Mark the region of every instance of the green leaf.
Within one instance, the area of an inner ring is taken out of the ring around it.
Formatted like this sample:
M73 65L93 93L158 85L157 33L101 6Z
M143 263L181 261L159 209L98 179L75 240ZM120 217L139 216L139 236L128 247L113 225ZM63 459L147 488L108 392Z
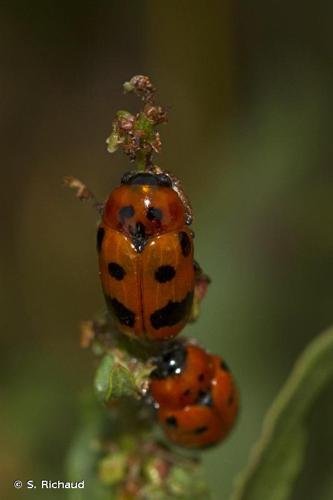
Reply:
M106 402L114 398L118 398L135 395L137 390L134 376L128 369L120 364L111 353L107 353L102 359L96 372L94 384L96 394L99 400L103 402Z
M111 370L110 377L110 381L109 390L106 396L107 400L111 398L118 398L130 396L134 396L136 393L136 389L135 380L132 373L126 368L119 364L114 364Z
M102 359L99 365L95 375L94 384L95 391L97 396L100 401L105 402L108 394L110 385L110 374L113 366L115 362L114 356L111 354L106 354Z
M307 415L315 403L318 396L325 386L333 376L333 327L313 340L300 357L281 391L265 417L261 436L253 450L250 462L245 470L236 481L235 488L230 500L284 500L291 499L294 482L302 468L306 447L307 436L306 419Z

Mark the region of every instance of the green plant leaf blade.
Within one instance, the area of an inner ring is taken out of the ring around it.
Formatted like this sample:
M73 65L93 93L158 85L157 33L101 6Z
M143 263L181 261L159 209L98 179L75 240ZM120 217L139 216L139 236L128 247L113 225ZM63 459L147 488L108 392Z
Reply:
M114 356L111 354L106 354L102 359L98 367L95 375L94 384L95 393L100 401L105 401L108 393L110 389L110 373L115 363Z
M333 376L333 327L311 342L300 357L282 389L265 417L261 436L254 448L248 466L237 480L230 500L286 500L291 499L294 481L297 477L302 466L305 453L307 432L306 425L306 417L315 403L318 396L325 386Z
M107 395L107 399L113 398L118 399L124 397L134 396L136 392L135 380L132 373L128 369L123 366L119 364L115 363L112 368L110 375L110 389Z
M99 400L103 402L107 402L111 399L117 399L123 397L134 396L137 389L135 379L131 371L117 361L113 354L109 353L102 358L95 375L94 386L96 394Z

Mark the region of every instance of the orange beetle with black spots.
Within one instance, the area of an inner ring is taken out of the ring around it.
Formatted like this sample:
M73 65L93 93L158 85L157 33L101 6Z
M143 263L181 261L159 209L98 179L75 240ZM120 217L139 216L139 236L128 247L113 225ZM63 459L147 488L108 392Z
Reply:
M173 186L171 178L167 173L141 172L129 172L123 176L121 185L111 192L104 208L102 220L97 232L97 244L101 282L108 308L120 331L130 335L151 340L160 340L172 338L180 332L189 318L193 300L194 280L192 233L188 227L189 222L183 202Z
M171 441L180 446L192 448L203 448L216 444L227 436L235 423L238 414L239 400L238 392L232 375L225 362L218 356L210 355L199 347L189 345L185 346L178 346L178 351L174 351L173 355L163 360L159 368L158 374L167 373L163 380L155 379L154 372L152 373L151 392L158 404L157 417L166 435ZM193 376L195 364L199 370L195 373L205 373L201 363L206 363L206 372L207 376L205 385L198 389L198 380ZM196 356L189 357L187 368L184 362L182 352L196 348ZM186 400L182 391L185 386L196 398ZM176 376L170 368L180 366L184 368ZM165 369L169 366L169 376ZM156 385L160 383L164 381L164 386Z

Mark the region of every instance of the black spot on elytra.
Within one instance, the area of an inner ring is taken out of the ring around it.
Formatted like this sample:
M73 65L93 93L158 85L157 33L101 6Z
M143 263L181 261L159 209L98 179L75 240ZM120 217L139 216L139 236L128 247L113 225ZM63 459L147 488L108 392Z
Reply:
M227 402L230 407L232 405L234 401L234 397L233 393L231 393L228 398L228 401Z
M203 382L205 379L205 375L202 373L201 372L198 376L198 380L199 382Z
M163 214L161 209L153 207L149 207L149 208L147 211L147 218L151 221L155 221L153 220L160 221L161 221L163 217Z
M189 396L191 393L191 389L188 389L184 391L183 394L185 396Z
M100 253L102 246L103 241L105 233L105 231L103 227L99 227L98 229L97 236L97 249L98 253Z
M142 252L148 240L146 233L145 225L141 222L137 222L135 228L130 228L130 232L132 237L132 242L137 252L140 253Z
M105 295L106 302L108 307L110 311L117 319L120 323L125 325L129 327L133 327L135 322L135 314L115 298L111 298L110 296Z
M108 270L110 275L114 278L120 281L121 280L123 279L126 273L123 267L118 264L114 262L112 262L108 264Z
M176 273L176 271L174 267L169 265L163 265L158 268L155 273L155 279L160 283L165 283L173 279Z
M193 291L188 293L182 301L178 302L169 301L167 305L164 307L155 311L150 317L152 325L154 329L158 329L169 326L174 326L189 315L190 309L192 305L193 297Z
M168 416L170 417L167 417L165 421L166 423L169 427L174 427L175 429L178 425L178 422L176 417L172 416Z
M213 402L211 394L209 391L205 392L201 391L200 390L198 399L196 403L197 404L203 406L213 407Z
M195 433L193 434L199 435L207 431L208 429L208 427L206 426L202 426L197 428L193 431Z
M222 360L221 361L220 365L222 370L228 372L230 372L230 370L227 364Z
M182 251L182 254L186 257L190 254L191 250L191 243L187 233L183 231L178 234L181 247Z
M151 378L162 379L172 376L176 376L180 374L183 370L185 366L187 354L186 350L182 344L174 343L169 349L165 350L162 354L157 357L155 361L156 367L151 374Z
M119 216L121 223L124 223L127 218L129 218L133 217L134 213L135 213L134 208L132 205L122 207L119 211Z

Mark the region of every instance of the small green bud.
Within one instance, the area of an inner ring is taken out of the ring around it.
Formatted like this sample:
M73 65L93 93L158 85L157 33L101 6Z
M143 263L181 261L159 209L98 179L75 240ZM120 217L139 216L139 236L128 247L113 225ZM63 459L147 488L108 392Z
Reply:
M109 392L110 384L110 374L113 366L115 362L114 356L111 354L106 354L102 359L99 365L95 375L94 384L94 388L97 396L100 401L106 401L107 396Z
M201 470L197 467L189 467L173 466L167 479L167 485L171 493L176 497L193 500L196 499L198 500L204 498L208 500L210 497L208 487L203 478Z
M127 81L123 83L123 89L124 93L128 93L133 91L135 87L134 86L132 82L133 81Z
M164 480L168 473L169 467L165 460L158 457L153 457L146 461L143 466L143 474L147 482L156 486L159 486L163 484Z
M107 143L107 151L110 153L114 153L118 148L120 143L119 139L120 139L118 134L116 132L112 132L110 136L108 137L106 141Z
M119 451L107 456L100 461L98 469L98 475L100 480L104 483L108 485L113 485L120 482L124 479L126 473L127 467L127 454Z

